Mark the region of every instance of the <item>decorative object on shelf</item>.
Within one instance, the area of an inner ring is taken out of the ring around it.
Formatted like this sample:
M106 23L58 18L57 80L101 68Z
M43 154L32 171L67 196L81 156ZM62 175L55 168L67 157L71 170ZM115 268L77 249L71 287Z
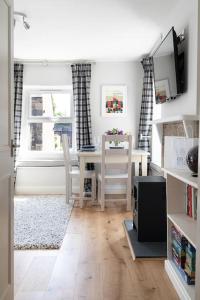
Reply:
M198 138L188 138L180 136L165 136L164 139L164 154L165 152L164 159L164 168L169 168L183 170L188 171L188 167L187 165L186 158L187 154L191 148L198 145Z
M109 130L105 133L108 135L122 135L126 133L123 133L123 130L119 130L118 128L114 128L111 130ZM123 145L120 141L116 140L111 142L110 141L110 146L108 147L112 148L116 148L120 149L119 148L123 149L124 147Z
M197 177L198 175L198 146L194 146L196 147L191 148L188 153L186 157L186 161L189 168L193 173L192 172L192 176Z
M102 86L102 115L103 117L107 117L126 116L127 112L127 87L124 85L104 85L106 86Z

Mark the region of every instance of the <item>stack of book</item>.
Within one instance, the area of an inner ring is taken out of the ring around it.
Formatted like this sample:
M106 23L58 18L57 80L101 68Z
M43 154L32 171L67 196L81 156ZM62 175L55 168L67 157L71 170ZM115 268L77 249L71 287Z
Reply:
M94 152L96 149L94 145L85 145L81 147L80 150L82 152Z
M187 284L191 285L195 284L195 259L196 251L195 249L188 241L177 229L175 226L171 226L172 247L172 259L177 268Z
M197 217L197 191L198 193L197 189L196 189L189 185L186 185L186 214L190 217L194 218L195 220Z

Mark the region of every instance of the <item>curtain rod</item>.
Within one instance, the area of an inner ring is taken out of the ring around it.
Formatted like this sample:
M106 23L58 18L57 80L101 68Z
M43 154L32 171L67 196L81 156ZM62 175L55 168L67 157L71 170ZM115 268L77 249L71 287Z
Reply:
M68 60L49 60L43 59L45 60L33 59L21 59L15 58L14 61L15 63L30 64L37 64L47 66L50 64L64 64L68 65L81 63L85 63L96 64L96 62L95 61L83 60L76 60L72 61Z

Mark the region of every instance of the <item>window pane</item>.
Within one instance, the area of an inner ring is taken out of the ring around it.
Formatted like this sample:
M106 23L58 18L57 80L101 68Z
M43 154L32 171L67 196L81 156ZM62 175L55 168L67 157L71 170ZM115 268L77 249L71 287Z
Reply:
M56 117L70 117L71 115L71 95L66 93L67 94L54 94L56 93L52 94L52 98L53 112L53 116Z
M70 123L60 123L45 122L41 123L30 123L30 145L29 150L44 151L48 152L61 151L62 149L61 136L64 132L65 133L69 136L69 146L72 147L72 124Z
M62 134L67 134L69 139L69 147L72 147L72 124L70 123L56 123L54 126L55 145L56 148L58 148L58 150L62 150L62 147L60 138ZM59 144L58 142L59 139Z
M46 94L35 95L31 95L31 116L55 117L71 117L71 94L69 93L44 93Z
M38 96L34 96L30 99L32 100L31 105L32 116L42 116L43 114L43 104L42 97Z
M43 132L42 123L30 123L30 150L42 151L42 138Z

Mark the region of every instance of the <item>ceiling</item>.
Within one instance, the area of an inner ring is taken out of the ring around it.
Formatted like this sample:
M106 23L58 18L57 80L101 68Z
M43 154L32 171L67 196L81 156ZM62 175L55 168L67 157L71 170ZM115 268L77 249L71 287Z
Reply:
M17 19L14 32L14 58L27 59L58 60L83 60L106 61L123 61L138 60L143 55L149 52L159 37L166 22L166 17L173 8L174 3L179 2L172 0L78 0L14 0L15 4L14 10L26 13L31 26L30 30L25 30L21 22Z

